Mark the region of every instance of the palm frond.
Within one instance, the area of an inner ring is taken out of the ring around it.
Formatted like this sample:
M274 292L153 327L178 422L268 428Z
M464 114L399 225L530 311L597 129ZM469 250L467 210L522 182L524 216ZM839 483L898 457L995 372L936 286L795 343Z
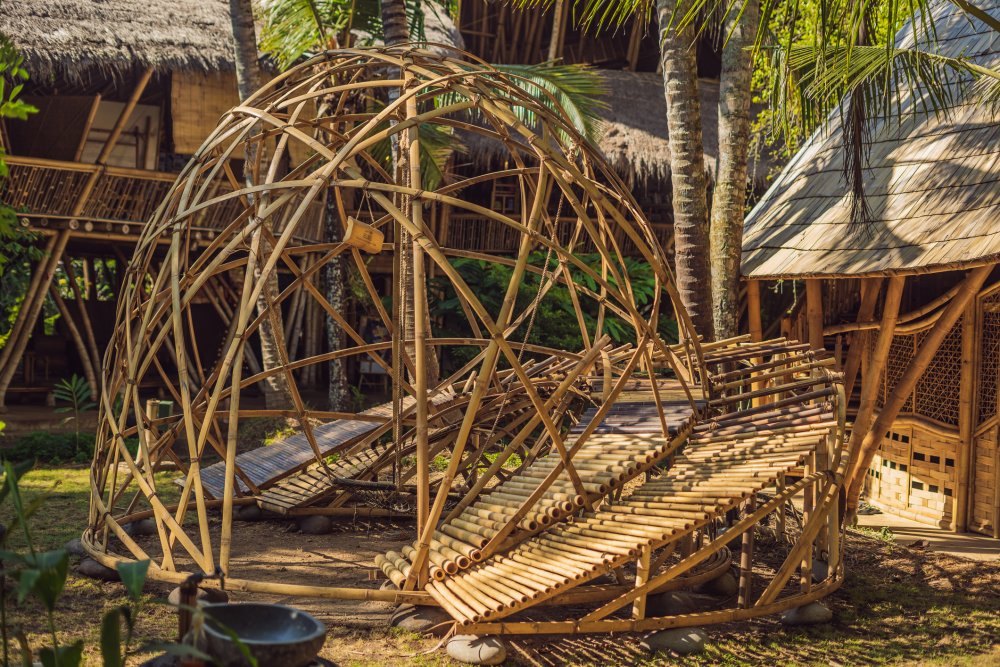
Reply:
M334 38L350 24L352 8L351 0L261 0L258 7L262 23L260 39L260 49L275 59L280 69L286 69L307 54L327 47L330 39Z
M602 99L607 93L605 82L597 69L583 65L515 65L504 64L493 66L507 76L508 80L532 98L558 114L564 115L570 124L589 141L596 141L601 125L600 110L607 108L607 103ZM515 104L513 108L520 120L530 127L537 127L538 120L533 112L525 106Z

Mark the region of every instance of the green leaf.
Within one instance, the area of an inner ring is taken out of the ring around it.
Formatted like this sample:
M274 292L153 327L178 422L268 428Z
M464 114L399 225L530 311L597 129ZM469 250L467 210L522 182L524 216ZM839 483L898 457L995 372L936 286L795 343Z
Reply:
M123 662L121 652L121 635L120 610L116 608L109 611L103 617L101 628L100 640L103 663L103 667L123 667Z
M141 597L146 579L150 563L149 559L140 561L120 562L117 564L116 568L130 598L135 601Z
M17 590L19 603L23 602L26 596L30 593L41 577L41 572L33 568L27 568L21 570L19 577Z
M28 558L29 563L39 571L39 575L34 581L31 592L42 601L48 611L54 611L59 596L64 588L67 576L69 560L68 553L62 549L39 553Z
M79 640L73 644L66 646L61 646L54 650L49 647L43 648L40 652L40 659L43 667L78 667L82 660L83 640Z

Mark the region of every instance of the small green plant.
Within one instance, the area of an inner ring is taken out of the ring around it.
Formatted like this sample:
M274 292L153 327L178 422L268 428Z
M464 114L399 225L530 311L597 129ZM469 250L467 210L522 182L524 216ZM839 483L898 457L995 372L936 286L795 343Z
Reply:
M74 373L70 378L61 380L53 390L53 395L57 401L62 401L69 404L55 408L55 412L60 413L72 412L76 436L79 440L79 422L80 414L95 408L96 404L92 399L92 393L89 385L85 379Z

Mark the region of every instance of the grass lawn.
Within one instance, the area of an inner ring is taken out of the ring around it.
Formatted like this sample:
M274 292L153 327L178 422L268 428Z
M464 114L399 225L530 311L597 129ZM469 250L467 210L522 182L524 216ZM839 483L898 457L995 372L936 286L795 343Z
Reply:
M851 531L847 544L848 579L843 588L826 601L836 614L832 624L790 631L772 619L708 628L710 640L705 654L676 662L693 665L841 665L886 664L987 666L1000 664L1000 562L976 562L931 552L898 547L877 536ZM26 498L47 492L51 495L31 523L35 543L42 549L56 548L78 534L87 521L88 468L81 466L39 468L21 480ZM442 650L421 656L437 642L390 630L384 624L370 627L332 627L323 655L342 665L452 665ZM511 653L511 664L663 664L662 660L651 661L638 650L639 637L620 635L610 638L552 639L517 642ZM126 601L120 584L93 581L71 573L56 617L61 642L85 639L87 665L99 665L98 632L103 611ZM169 588L152 584L138 622L137 646L149 640L171 640L177 623L172 609L154 601L165 596ZM50 643L40 605L30 600L11 609L14 622L23 625L35 649ZM23 546L23 537L12 535L8 546L16 550ZM129 664L137 664L152 654L139 652ZM0 513L0 521L9 522L9 515Z

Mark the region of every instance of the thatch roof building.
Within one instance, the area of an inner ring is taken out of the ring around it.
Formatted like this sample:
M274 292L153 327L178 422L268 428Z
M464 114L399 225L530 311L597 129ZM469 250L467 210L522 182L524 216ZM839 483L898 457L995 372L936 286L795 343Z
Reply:
M78 0L21 0L5 4L0 21L0 29L10 37L25 57L28 69L35 78L47 78L62 74L73 78L92 68L118 74L136 67L151 68L157 71L193 71L210 72L233 69L232 34L228 2L224 0L104 0L100 2L82 2Z
M944 116L923 108L919 90L905 96L902 120L882 123L872 135L870 165L865 184L874 221L870 234L858 234L851 228L849 193L841 176L843 169L842 128L837 121L817 132L788 165L747 218L744 233L743 273L750 278L825 276L894 275L937 271L995 261L1000 255L1000 227L994 223L1000 213L1000 121L988 105L978 103L970 87L953 84L954 103ZM1000 44L996 31L945 2L934 13L939 42L932 48L946 57L966 57L982 66L1000 67ZM903 29L897 41L900 47L912 46L912 32ZM993 0L984 8L997 15L1000 4Z
M1000 261L1000 120L967 81L955 80L948 113L937 114L924 108L925 90L898 89L905 115L897 122L883 122L873 131L866 189L874 221L869 233L857 233L851 224L849 192L842 178L844 155L839 113L809 140L746 219L742 268L747 279L750 328L758 337L766 326L761 314L762 281L781 279L803 280L805 296L792 305L763 302L763 310L781 311L775 321L786 335L809 339L814 346L827 345L843 368L849 397L857 389L852 440L858 456L854 479L866 480L869 500L888 511L955 530L971 529L1000 539L1000 283L995 265ZM931 7L939 42L922 46L949 57L966 57L983 66L1000 68L1000 32L946 1ZM912 45L912 29L904 25L895 42L902 47ZM1000 0L976 5L1000 20Z
M601 123L597 141L597 148L623 179L639 190L669 190L671 153L669 143L662 75L652 72L636 72L624 70L598 70L607 92L603 100L606 104L600 111ZM703 141L706 161L705 166L710 183L714 182L714 176L718 155L718 107L719 85L718 80L700 79L698 83L701 106ZM461 135L467 153L477 165L488 166L498 157L506 154L499 142L492 142L477 134ZM752 165L755 185L763 186L769 163L763 159L755 159Z

